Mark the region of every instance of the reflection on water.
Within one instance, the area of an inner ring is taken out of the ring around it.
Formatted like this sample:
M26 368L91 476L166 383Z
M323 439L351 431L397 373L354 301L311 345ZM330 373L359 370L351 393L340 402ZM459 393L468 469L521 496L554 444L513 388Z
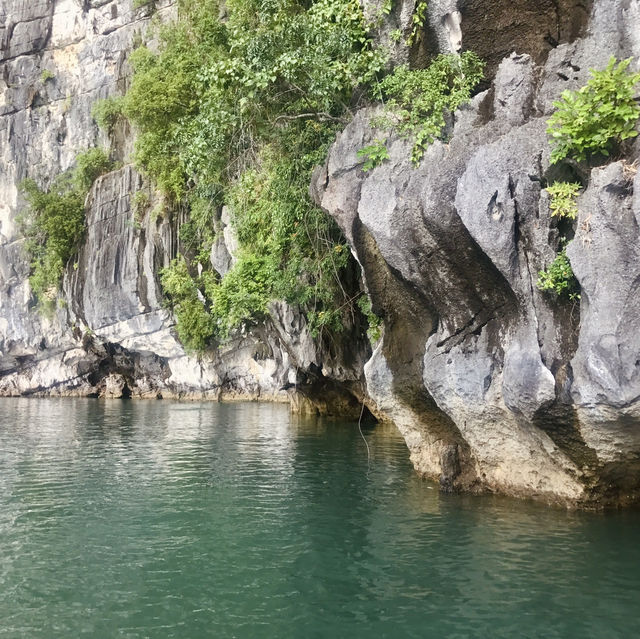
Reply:
M640 548L637 542L638 513L595 514L567 512L495 497L445 496L411 472L405 445L390 426L367 428L371 460L355 425L290 417L287 407L275 405L69 400L0 400L0 636L5 637L557 637L635 637L640 623Z

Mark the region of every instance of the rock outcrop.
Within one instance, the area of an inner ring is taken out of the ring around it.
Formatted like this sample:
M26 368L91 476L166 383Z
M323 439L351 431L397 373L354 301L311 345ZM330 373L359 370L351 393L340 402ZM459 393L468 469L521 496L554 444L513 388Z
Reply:
M632 160L640 155L638 143L622 158L599 167L550 166L546 122L561 91L584 85L590 68L604 68L611 56L640 58L640 3L636 0L557 0L541 3L431 0L425 31L408 47L415 0L396 0L387 13L383 0L362 0L369 15L378 17L377 37L392 49L391 63L423 64L431 54L472 48L488 61L488 82L470 104L456 114L446 141L430 145L418 169L410 165L410 141L391 137L388 161L366 174L356 152L381 134L369 125L377 109L362 109L339 136L311 185L314 198L340 225L360 266L374 311L384 319L384 335L372 353L357 316L339 341L314 339L301 312L284 303L274 303L264 324L247 330L200 359L184 351L175 334L173 317L163 305L157 274L177 253L180 212L152 215L154 194L128 162L133 136L126 123L118 123L109 141L89 116L93 101L127 90L127 54L150 26L148 8L132 9L131 0L7 0L0 11L0 394L78 394L109 397L239 397L291 401L296 410L359 416L364 402L376 417L393 421L404 435L415 467L447 489L491 490L570 505L625 504L640 499L640 180ZM17 184L28 175L43 184L71 166L78 151L108 141L122 166L96 180L86 201L87 231L76 260L67 267L60 304L50 318L36 312L28 281L29 267L16 217L23 205ZM582 293L579 301L551 297L535 287L539 271L552 263L562 236ZM578 180L586 187L579 199L579 218L573 226L551 218L545 184L560 177ZM237 245L227 210L221 211L210 263L222 275L231 267ZM173 0L155 2L160 19L175 15ZM132 196L147 189L148 211L137 210Z
M536 286L539 271L552 263L561 237L574 232L550 217L548 194L541 187L564 171L571 177L575 166L550 167L546 122L561 91L585 84L590 67L603 68L611 55L640 57L638 3L596 1L585 36L553 48L544 62L538 49L513 54L501 62L492 86L458 114L449 141L431 144L418 168L411 167L409 142L398 138L389 141L390 160L369 172L363 173L357 151L381 133L370 128L373 112L361 111L333 145L325 168L317 172L312 189L317 201L338 221L360 262L374 308L384 319L384 338L365 367L368 393L378 411L393 419L405 436L416 468L448 487L485 487L515 495L530 495L561 503L631 502L640 495L640 335L638 323L638 179L631 163L638 155L637 145L628 158L576 176L589 186L579 200L578 231L566 249L582 289L581 301L562 300L540 292Z

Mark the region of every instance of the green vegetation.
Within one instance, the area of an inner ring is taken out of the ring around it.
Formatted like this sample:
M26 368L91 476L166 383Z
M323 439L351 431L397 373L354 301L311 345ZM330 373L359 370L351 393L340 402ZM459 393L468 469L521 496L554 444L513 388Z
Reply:
M135 193L132 198L132 208L135 218L139 221L143 216L147 210L149 206L150 202L150 197L148 192L142 190Z
M632 73L628 70L632 58L618 62L612 56L605 70L599 71L590 69L591 79L579 91L564 91L560 101L553 102L557 110L548 121L547 133L551 136L551 164L557 163L567 158L582 162L595 155L610 156L623 141L638 135L636 128L640 115L640 106L636 100L636 87L640 81L640 72ZM580 300L579 287L566 254L566 247L563 240L563 247L547 270L540 271L537 286L541 290L554 292L557 296L566 295L572 300ZM574 220L578 215L577 197L582 186L578 183L556 182L546 189L551 197L550 207L552 216Z
M48 69L43 69L41 72L40 78L43 83L45 83L49 80L55 79L55 75Z
M368 295L364 294L356 301L361 312L367 321L368 325L367 335L372 343L378 342L382 336L382 326L383 324L382 319L373 312L371 302Z
M112 164L103 149L93 148L79 155L76 160L76 168L58 176L47 190L41 190L33 179L27 179L22 182L21 189L29 205L28 210L23 213L22 222L27 240L26 247L31 259L31 270L30 283L41 307L48 311L53 308L56 293L66 264L76 251L84 230L85 215L84 204L88 192L95 179L112 168Z
M576 300L580 299L579 290L579 285L575 277L566 254L566 245L562 249L550 266L545 270L540 271L537 283L538 289L542 291L550 291L554 293L558 296L564 295L568 296L570 300Z
M100 100L94 103L91 110L92 117L101 129L107 132L111 132L117 121L122 115L122 99L117 97L112 97Z
M472 92L483 76L484 63L472 52L465 52L459 56L455 54L439 55L425 70L411 70L405 66L398 67L394 72L383 79L377 89L386 100L386 117L377 124L393 126L400 134L413 139L412 161L418 165L427 147L437 139L441 137L446 124L445 115L453 112L470 99Z
M579 183L557 182L545 188L551 197L550 207L552 216L556 216L560 218L576 219L578 212L577 199L581 186Z
M406 43L411 46L420 40L423 28L426 20L428 8L428 4L427 0L417 0L412 17L412 29Z
M638 133L635 128L640 116L640 107L635 99L635 87L640 81L640 73L631 73L627 70L632 58L617 62L613 56L606 69L601 71L591 70L592 77L583 88L577 91L563 91L561 100L554 102L556 111L549 120L547 132L551 136L553 148L550 162L556 163L568 157L579 161L584 160L594 154L609 156L617 145L628 138L635 137Z
M192 350L200 351L216 340L227 339L238 326L263 319L272 300L283 299L302 307L313 333L341 328L345 315L353 310L354 292L345 290L342 281L351 254L335 223L312 203L308 190L313 168L324 161L328 147L360 101L373 93L387 101L388 123L402 135L414 137L413 162L418 163L427 145L443 134L446 115L468 100L482 73L482 63L473 53L438 57L427 70L400 69L382 81L387 54L374 46L360 0L226 0L222 13L219 0L179 0L177 22L157 27L158 50L140 46L129 58L134 71L130 89L123 98L96 104L93 117L108 130L122 113L139 128L134 161L164 193L166 205L188 211L188 219L179 227L180 255L163 271L162 280L168 303L175 309L181 341ZM229 205L240 246L233 268L221 279L211 270L208 257L220 206ZM359 153L366 171L389 158L384 144L378 139ZM415 42L426 18L426 2L417 3L411 37ZM391 12L392 2L386 0L381 13Z
M385 160L390 158L384 141L376 139L372 144L360 149L357 153L357 157L365 160L362 169L366 172L380 165Z
M329 143L348 119L355 95L363 95L384 66L385 55L373 47L359 0L320 0L310 3L300 0L227 0L225 21L221 21L217 0L181 0L178 22L159 28L159 53L141 47L130 56L134 74L130 90L122 100L122 113L139 127L135 156L138 166L154 179L170 203L188 206L190 218L179 230L184 253L163 272L162 284L176 313L180 338L192 350L202 350L213 338L224 339L241 323L261 319L272 299L284 299L302 305L314 333L326 328L339 329L349 295L342 289L341 274L351 256L335 223L312 204L308 191L312 169L324 160ZM220 281L208 270L208 257L216 210L223 204L229 204L240 245L236 264Z
M179 338L187 350L199 352L204 350L207 344L214 334L214 320L207 311L201 300L202 294L199 290L198 285L204 288L204 282L194 280L191 276L185 259L181 256L172 261L171 265L161 271L161 283L170 305L173 309L177 322L176 328Z

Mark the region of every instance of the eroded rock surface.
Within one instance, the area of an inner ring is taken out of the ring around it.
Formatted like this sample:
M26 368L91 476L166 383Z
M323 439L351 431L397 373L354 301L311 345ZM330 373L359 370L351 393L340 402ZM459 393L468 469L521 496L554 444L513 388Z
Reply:
M317 201L338 221L361 264L374 309L384 317L384 338L365 367L367 390L377 410L395 422L404 434L417 469L448 487L481 487L570 504L593 501L629 502L638 499L640 447L640 369L638 215L635 168L629 166L637 155L637 146L626 161L593 168L578 176L571 165L550 168L546 121L561 90L583 86L590 67L604 67L612 53L621 58L638 55L638 14L628 2L596 1L585 36L543 52L541 47L525 52L530 43L501 62L491 88L458 113L450 141L431 145L418 168L411 167L408 141L389 139L390 160L365 174L356 152L380 134L369 125L376 112L361 111L334 144L324 169L317 171L312 189ZM582 300L563 300L541 293L536 286L538 273L555 259L561 235L571 239L574 229L551 218L545 183L560 177L581 177L588 187L579 200L580 218L567 250L582 290ZM463 36L479 32L481 23L465 31L465 21L477 7L461 2ZM569 22L555 28L576 35L580 30L571 17ZM505 15L489 24L486 14L486 29L496 28Z
M11 0L0 8L0 161L0 300L0 394L79 394L112 397L260 397L283 401L298 393L306 410L318 408L323 413L343 412L347 405L354 414L352 386L357 393L368 346L366 339L356 338L338 346L312 338L302 314L284 304L275 304L265 325L240 335L211 354L198 358L184 351L175 334L173 317L162 303L157 273L176 255L178 219L171 215L153 216L154 201L141 212L132 200L135 193L149 188L126 161L132 151L133 133L120 121L108 140L91 119L91 105L98 99L124 92L130 72L125 61L135 42L145 39L150 22L149 8L132 9L131 0L96 0L80 3L73 0ZM22 179L33 176L42 186L71 166L77 153L97 144L108 145L116 158L125 161L125 166L96 180L87 200L87 230L79 254L64 276L63 299L51 318L37 313L28 282L29 266L15 218L24 204L17 188ZM212 249L212 264L223 274L232 264L237 245L227 210L222 212L219 239ZM156 20L175 16L175 1L155 2ZM332 383L333 402L320 396Z

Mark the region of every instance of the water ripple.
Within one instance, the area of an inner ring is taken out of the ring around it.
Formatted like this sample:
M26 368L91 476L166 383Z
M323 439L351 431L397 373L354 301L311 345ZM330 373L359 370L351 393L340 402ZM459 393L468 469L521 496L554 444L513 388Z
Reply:
M0 637L270 637L522 637L636 637L640 619L640 547L637 543L638 513L599 515L566 512L494 497L443 496L412 473L404 444L391 428L379 426L366 432L372 453L371 462L355 425L291 418L286 407L256 404L232 405L80 400L0 400Z

